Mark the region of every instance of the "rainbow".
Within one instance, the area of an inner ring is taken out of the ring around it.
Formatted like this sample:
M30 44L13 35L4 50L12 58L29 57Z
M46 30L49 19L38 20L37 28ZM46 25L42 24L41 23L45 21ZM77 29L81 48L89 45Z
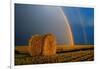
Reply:
M72 47L74 47L74 40L72 32L71 27L68 21L68 19L64 12L63 11L63 10L60 6L59 9L65 21L66 25L66 29L68 33L68 35L69 45Z

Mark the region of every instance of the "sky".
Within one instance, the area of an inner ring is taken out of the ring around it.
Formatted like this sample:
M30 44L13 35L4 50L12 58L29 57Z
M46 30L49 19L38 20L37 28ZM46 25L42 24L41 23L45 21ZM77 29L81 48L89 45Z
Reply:
M68 31L66 29L66 24L64 18L61 13L61 10L60 12L59 7L61 8L64 14L67 18L68 21L71 28L74 41L75 44L94 44L94 9L92 8L75 7L58 6L51 6L37 5L21 4L15 4L15 46L20 45L28 45L28 42L32 35L37 34L43 35L49 33L54 33L52 34L56 35L57 40L58 44L69 44L69 39L68 41L69 36L68 35Z
M68 18L70 25L72 29L73 35L74 33L74 38L75 44L94 44L94 9L93 8L89 8L75 7L71 8L73 7L66 7L68 8L65 7L63 8L65 13Z

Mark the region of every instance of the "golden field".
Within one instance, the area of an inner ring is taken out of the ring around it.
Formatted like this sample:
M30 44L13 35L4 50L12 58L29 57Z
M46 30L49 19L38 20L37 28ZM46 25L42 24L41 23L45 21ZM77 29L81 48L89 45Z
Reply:
M75 45L72 49L70 46L64 45L57 45L57 52L56 53L58 54L51 56L35 56L33 57L28 54L28 46L16 46L15 49L15 65L21 65L36 64L40 64L55 63L59 63L68 62L72 62L87 61L93 61L94 59L94 46L92 45Z

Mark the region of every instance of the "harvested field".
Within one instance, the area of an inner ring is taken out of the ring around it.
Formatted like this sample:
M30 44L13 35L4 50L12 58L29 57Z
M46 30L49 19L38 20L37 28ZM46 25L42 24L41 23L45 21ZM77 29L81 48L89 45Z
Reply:
M52 56L35 56L33 57L28 54L27 50L27 46L18 46L16 47L16 51L20 53L15 53L15 65L21 65L36 64L40 64L55 63L60 63L69 62L73 62L88 61L93 61L94 59L94 46L90 45L89 46L87 45L76 45L75 48L66 47L66 45L61 45L57 46L57 54Z

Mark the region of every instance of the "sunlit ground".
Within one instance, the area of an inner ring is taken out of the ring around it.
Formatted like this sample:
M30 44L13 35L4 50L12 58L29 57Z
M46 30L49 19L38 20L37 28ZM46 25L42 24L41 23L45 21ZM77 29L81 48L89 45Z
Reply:
M73 62L88 61L93 61L94 59L94 46L92 45L77 45L73 46L73 48L69 46L65 45L58 45L57 48L57 54L52 56L39 56L31 57L28 53L28 46L16 46L15 51L16 51L15 54L15 65L23 65L34 64L38 64L53 63L58 63L69 62Z

